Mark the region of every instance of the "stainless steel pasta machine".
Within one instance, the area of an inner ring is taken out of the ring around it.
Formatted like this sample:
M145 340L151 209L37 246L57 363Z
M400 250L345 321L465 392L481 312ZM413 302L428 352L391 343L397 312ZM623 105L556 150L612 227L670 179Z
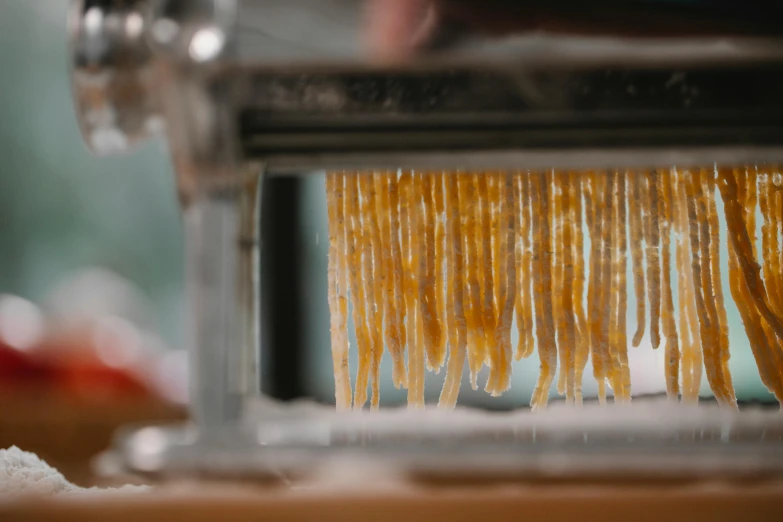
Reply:
M362 48L363 1L351 0L77 0L70 15L72 82L79 124L88 147L99 156L125 152L152 136L162 136L168 145L185 220L191 368L191 410L195 426L184 430L143 429L121 439L125 464L138 471L266 471L295 464L301 467L337 447L381 456L412 455L418 465L476 466L515 471L543 470L546 459L561 454L562 443L586 440L583 427L539 421L536 446L512 445L525 437L470 436L448 421L411 428L413 442L399 442L395 422L372 424L362 417L335 421L332 415L268 406L260 399L266 356L296 345L296 305L281 306L298 293L281 274L301 261L285 239L296 213L286 196L264 197L268 179L329 169L605 168L747 163L783 160L783 44L774 9L763 2L604 1L520 2L485 0L485 16L475 16L469 1L445 0L437 3L440 24L409 62L382 64L371 61ZM712 442L703 442L704 457L692 470L719 462L736 470L778 469L783 462L780 444L738 444L728 453L719 445L731 420L719 415L706 421ZM640 424L595 431L595 440L647 441L645 457L664 455L673 463L688 450ZM571 454L585 468L635 466L633 459L602 459L601 444ZM278 254L265 277L259 268L266 251ZM459 450L432 442L435 436L456 438ZM272 234L259 246L264 226ZM247 414L252 404L262 404L258 413ZM456 451L465 458L444 459ZM756 424L739 426L753 433Z

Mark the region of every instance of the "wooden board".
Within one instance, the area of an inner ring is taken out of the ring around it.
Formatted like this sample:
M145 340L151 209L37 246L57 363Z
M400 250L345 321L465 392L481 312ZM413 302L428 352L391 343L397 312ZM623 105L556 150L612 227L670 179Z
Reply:
M263 489L234 486L193 485L178 489L163 489L150 494L120 498L91 498L66 501L30 501L0 506L0 519L4 522L52 521L105 522L166 522L175 521L202 522L222 520L264 522L308 521L329 522L431 522L435 520L482 522L530 521L541 522L592 520L604 522L684 521L693 522L783 520L783 483L765 483L734 485L716 483L685 486L518 486L435 488L407 486L392 487L385 490L347 491L336 488L316 490Z
M47 394L20 394L0 397L0 449L14 446L36 454L76 484L84 487L99 485L91 471L92 458L109 447L117 429L127 425L167 423L180 422L186 418L185 411L181 408L168 405L160 401L146 398L138 399L95 401L91 403L80 402Z

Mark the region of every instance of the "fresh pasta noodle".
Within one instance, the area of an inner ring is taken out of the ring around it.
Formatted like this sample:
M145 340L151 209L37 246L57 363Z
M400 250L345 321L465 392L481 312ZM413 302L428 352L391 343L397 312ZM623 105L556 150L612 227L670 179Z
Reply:
M377 279L379 270L376 262L379 256L379 238L380 234L373 206L374 196L372 175L364 173L359 175L359 193L361 202L362 242L362 283L364 287L370 349L371 405L371 409L377 409L379 405L380 365L383 346L382 342L383 324L383 289L382 285L372 283Z
M571 403L575 402L576 353L577 349L576 336L576 320L573 303L573 293L567 290L574 280L574 269L572 240L573 228L571 206L572 202L569 191L568 173L558 173L561 202L562 220L560 230L560 237L562 261L558 263L563 267L560 275L561 279L561 291L560 295L561 307L561 322L564 334L562 337L561 350L565 355L561 360L561 375L565 375L565 388L566 402Z
M533 411L546 408L553 383L569 405L583 402L584 371L590 361L602 405L610 391L618 404L632 400L628 346L666 347L662 377L671 401L698 402L703 372L718 403L729 408L738 407L728 363L731 352L726 298L735 303L762 382L779 401L783 400L783 180L777 166L755 167L651 169L647 171L427 172L412 171L336 172L326 175L326 197L329 234L327 285L336 407L343 410L380 407L381 361L387 351L394 387L407 389L409 407L425 407L425 374L447 368L438 406L452 409L457 403L465 370L475 391L479 372L488 367L485 392L498 397L512 386L513 362L538 352L539 373L530 402ZM721 212L726 217L729 291L724 296L721 269ZM353 388L348 360L353 349L358 361ZM761 249L756 246L756 212L760 215ZM349 318L356 336L356 347L349 345ZM628 312L635 326L628 332ZM629 285L636 296L629 301Z
M646 322L646 292L644 266L644 251L642 247L643 239L645 238L642 213L643 205L641 184L643 180L641 176L630 172L631 196L629 200L630 213L629 220L631 232L631 245L632 263L634 278L634 290L636 298L636 317L637 327L632 340L633 347L639 347L645 332Z
M748 287L741 275L736 253L734 246L729 244L729 272L730 290L734 299L738 304L738 308L751 348L762 381L774 394L779 401L783 398L780 380L775 378L777 371L772 355L773 347L769 346L769 341L761 325L761 319L757 311L746 305L750 298ZM745 170L732 172L731 176L738 186L736 203L740 206L744 223L747 231L748 217L746 213L748 193L745 181Z
M722 376L715 353L719 342L716 336L717 325L714 317L709 312L707 303L713 297L705 291L711 282L711 278L705 274L709 266L702 243L702 230L704 218L697 200L697 190L701 187L699 172L685 172L686 182L686 192L692 265L694 280L695 298L700 330L704 349L704 362L708 381L715 392L716 398L720 403L725 404L725 398L721 384Z
M497 396L508 390L512 371L511 364L513 360L511 333L516 290L516 267L515 258L516 220L513 193L513 179L511 174L507 174L498 178L501 196L500 205L500 230L499 239L501 244L500 253L500 283L498 295L499 310L496 331L497 348L499 365L497 373L497 379L493 386L492 395Z
M611 261L612 255L612 230L614 205L613 199L614 179L605 172L600 175L603 196L602 215L600 226L600 246L601 254L599 263L600 277L600 298L599 313L601 314L600 327L598 338L598 355L601 359L601 372L596 377L611 385L611 378L613 374L610 346L611 291L612 281L612 265Z
M568 369L567 359L570 342L567 337L565 311L563 307L564 277L565 262L564 257L565 246L564 235L564 217L562 172L553 172L552 198L553 209L552 220L553 256L553 288L554 292L553 307L553 312L556 324L556 333L559 345L562 349L558 350L559 367L557 387L557 393L564 396L566 388L566 377Z
M445 273L445 241L446 235L444 214L445 210L444 189L444 173L439 173L433 174L432 193L434 214L431 218L434 224L434 265L432 269L434 273L434 285L435 311L437 320L440 325L440 331L439 341L434 349L437 372L445 363L447 355L446 314L444 291L445 287L444 277Z
M620 293L620 271L619 226L618 181L616 173L609 173L610 196L612 203L609 221L610 238L608 245L610 252L608 265L610 270L608 300L604 307L608 312L608 361L607 376L613 390L615 402L623 402L622 387L621 366L618 346L620 326L617 313L619 307Z
M346 210L345 214L349 217L346 235L348 242L350 288L352 309L352 316L356 332L358 359L356 382L354 393L354 408L362 408L367 400L367 394L371 365L371 335L367 317L366 288L362 281L362 273L363 267L362 260L363 248L362 243L364 239L361 223L358 175L351 172L346 178L345 194Z
M659 207L659 196L657 179L659 175L656 169L645 173L648 201L646 225L649 231L646 239L648 284L650 311L650 338L653 348L658 348L660 344L660 334L659 327L660 323L661 301L660 291L661 287Z
M590 356L593 368L593 374L598 384L598 399L601 404L605 403L606 397L605 382L603 366L603 358L600 351L601 307L601 277L602 273L600 260L602 254L600 233L603 216L603 202L599 195L598 181L599 177L594 173L589 173L586 177L587 184L585 194L588 227L591 245L590 260L590 280L588 288L588 313L590 318L588 335Z
M679 379L681 358L678 334L675 319L671 275L671 264L670 253L671 233L670 226L672 222L674 200L672 189L671 173L667 170L663 170L657 178L657 189L661 210L659 223L661 239L662 279L661 311L663 331L665 342L666 380L667 395L672 399L677 399L680 393Z
M557 366L557 349L552 301L552 253L550 228L551 224L550 207L550 183L547 175L541 172L532 173L533 187L532 200L534 247L533 265L534 279L536 299L535 321L539 356L541 365L539 378L532 395L531 404L533 411L544 409L547 405L550 387L554 379Z
M418 406L424 402L418 398L419 390L423 390L424 373L420 358L418 326L416 297L418 293L418 286L417 281L413 274L414 266L416 266L414 247L415 238L411 234L414 221L410 215L416 210L413 204L414 198L414 177L412 172L403 172L399 178L400 224L401 251L403 271L403 294L405 311L408 364L408 400L411 405Z
M517 224L517 251L516 258L517 268L516 281L517 287L515 308L518 334L518 342L515 356L516 360L529 357L533 353L535 346L533 335L532 308L532 300L530 279L530 269L532 249L530 235L531 220L530 211L530 201L529 176L518 174L514 180L515 199L517 206L517 213L519 220Z
M773 224L773 239L771 247L773 254L777 252L777 257L773 259L772 277L777 279L776 286L777 290L776 309L778 315L783 315L783 274L780 273L783 268L783 174L779 169L775 169L773 176L773 181L770 187L772 194L771 205L773 210L772 214Z
M459 174L457 180L460 197L460 215L463 234L462 240L465 263L462 275L464 283L465 299L464 303L467 326L469 346L479 348L468 350L468 363L471 373L471 381L473 388L477 389L477 375L484 362L484 347L482 343L485 338L482 310L481 293L478 268L479 264L478 255L477 230L477 203L476 193L477 187L471 174Z
M420 207L418 226L417 242L420 254L419 265L419 304L421 311L427 368L438 373L443 364L438 351L442 336L440 320L437 314L437 294L435 290L435 225L433 190L433 176L426 174L420 175L421 183L420 188L421 204L417 203Z
M689 223L685 184L685 177L681 171L676 174L675 192L677 199L677 218L676 223L678 234L677 245L679 274L678 281L678 306L680 310L680 330L683 340L681 344L682 354L682 398L684 402L694 403L698 401L703 365L701 347L701 337L696 309L693 271L687 269L692 263L689 235Z
M616 315L617 327L617 336L615 350L619 363L619 386L616 390L616 398L619 393L620 401L626 403L631 401L631 380L627 349L628 345L627 330L627 239L628 235L627 226L627 187L626 176L618 175L617 223L617 254L619 261L616 269L618 280L618 300L616 308L612 313Z
M452 409L456 404L466 355L467 329L463 303L464 293L461 285L464 262L464 257L460 244L462 240L462 234L460 220L460 198L457 184L456 175L448 175L446 181L447 192L448 236L449 251L447 267L448 279L451 290L448 300L448 308L452 313L449 326L449 339L450 351L446 379L440 398L439 406Z
M478 181L478 187L482 213L481 222L481 265L480 270L483 274L482 293L483 298L482 309L482 322L484 327L485 337L484 342L477 346L483 351L479 355L483 356L484 361L489 360L490 347L495 345L495 328L496 324L494 304L495 300L494 267L495 263L492 246L492 223L491 200L489 194L489 175L480 175Z
M404 355L404 337L401 327L400 299L402 292L400 277L402 276L398 234L399 227L397 206L398 202L396 185L397 181L396 177L388 173L377 173L375 177L375 187L376 205L382 225L382 236L379 242L380 246L379 259L380 265L383 269L380 278L383 282L385 297L384 301L385 343L393 361L393 382L396 388L401 388L407 385L407 371Z
M501 273L501 249L502 243L500 206L501 188L497 172L487 173L489 196L490 221L491 225L490 230L491 253L492 262L491 269L494 292L492 306L492 320L485 323L485 329L491 329L495 332L488 337L486 358L486 362L489 367L489 376L484 390L491 394L495 394L502 369L500 345L497 335L497 328L499 324Z
M390 224L388 242L391 259L391 274L387 275L391 277L393 288L394 309L396 313L391 326L398 334L400 344L399 349L402 367L398 370L401 374L395 379L395 385L402 388L407 387L408 383L407 369L404 358L407 344L407 335L405 321L407 312L405 299L403 263L403 251L400 244L401 229L400 224L400 215L401 215L398 177L396 173L385 173L389 200L389 216Z
M576 405L580 405L582 401L582 385L584 370L587 364L590 348L588 326L585 312L584 293L586 279L585 274L583 219L583 199L582 192L583 188L582 179L579 173L570 172L569 189L572 203L574 238L574 249L573 254L575 275L572 300L577 322L577 344L575 357L574 400Z
M328 295L329 307L332 312L330 326L335 383L335 397L336 405L339 410L350 410L352 403L352 396L349 361L349 348L347 334L347 307L348 295L346 267L345 237L344 176L338 173L328 174L326 179L329 226Z
M728 365L729 359L729 342L728 321L720 275L720 262L719 248L720 230L714 194L715 190L715 184L714 173L704 171L702 183L707 193L706 202L710 241L710 251L712 283L715 307L717 312L717 316L719 335L719 359L728 398L731 404L736 405L736 398Z

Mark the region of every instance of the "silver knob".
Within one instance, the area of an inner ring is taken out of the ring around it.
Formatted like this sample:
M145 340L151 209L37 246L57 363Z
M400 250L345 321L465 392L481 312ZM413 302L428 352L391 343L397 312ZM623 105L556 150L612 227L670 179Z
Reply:
M69 30L71 59L71 80L78 122L87 147L95 154L102 156L126 152L156 132L162 125L157 98L154 89L154 72L152 54L146 38L150 18L148 2L143 0L74 0L69 15Z

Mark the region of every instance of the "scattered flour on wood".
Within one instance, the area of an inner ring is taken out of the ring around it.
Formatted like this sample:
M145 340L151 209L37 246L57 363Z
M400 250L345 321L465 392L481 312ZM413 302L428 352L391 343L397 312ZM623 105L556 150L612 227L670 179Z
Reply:
M144 492L150 488L144 486L126 486L119 488L102 489L98 488L82 488L70 482L58 471L34 454L13 446L8 449L0 449L0 500L22 496L50 496L113 493L133 493Z

